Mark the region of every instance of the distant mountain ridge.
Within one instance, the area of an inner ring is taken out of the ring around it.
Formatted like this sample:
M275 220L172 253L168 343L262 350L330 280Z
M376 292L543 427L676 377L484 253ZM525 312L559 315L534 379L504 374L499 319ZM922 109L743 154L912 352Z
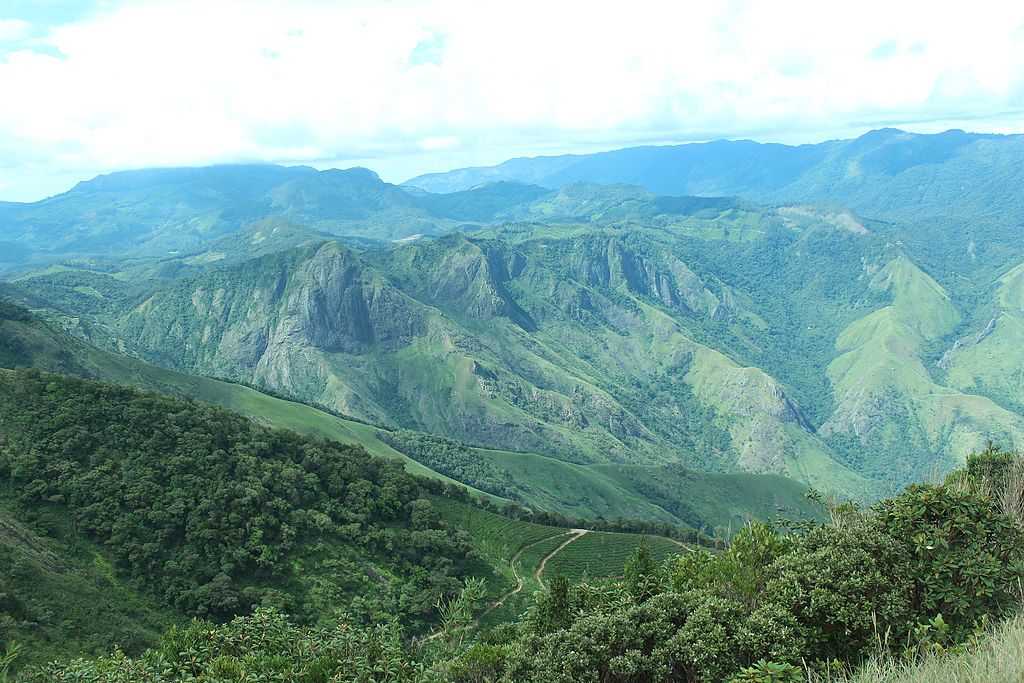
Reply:
M462 221L487 222L514 206L534 200L549 191L512 182L443 196L409 191L382 181L374 172L364 168L318 170L303 166L236 165L192 168L151 169L113 173L80 183L67 192L38 202L0 204L0 270L46 264L70 258L91 258L116 252L118 258L151 258L188 254L263 220L287 221L313 231L348 236L392 240L419 234L436 234L457 228Z
M626 184L641 187L656 195L733 196L762 204L808 204L853 211L859 215L891 224L893 236L913 251L917 261L939 277L974 278L979 266L987 271L981 281L988 283L1016 264L1024 221L1024 135L979 134L955 130L934 134L919 134L886 127L853 139L794 146L743 140L631 148L585 155L513 159L497 166L461 169L413 178L404 184L435 192L450 192L492 181L520 181L558 190L577 183Z
M857 160L864 171L893 175L918 165L938 163L950 159L963 148L982 141L1024 144L1024 136L967 133L958 129L936 134L918 134L887 128L872 131L854 139L797 145L757 142L750 140L722 140L674 145L632 147L598 153L516 158L494 166L471 167L417 176L402 184L437 193L463 191L487 182L518 181L555 189L578 182L609 184L623 183L642 187L655 194L709 196L738 195L760 198L779 192L805 178L813 177L821 165L843 160Z

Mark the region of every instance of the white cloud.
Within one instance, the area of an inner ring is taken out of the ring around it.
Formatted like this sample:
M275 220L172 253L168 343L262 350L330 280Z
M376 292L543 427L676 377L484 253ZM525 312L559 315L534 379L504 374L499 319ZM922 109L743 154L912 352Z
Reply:
M0 43L10 41L19 40L27 35L31 27L29 23L23 20L17 19L0 19Z
M427 151L431 151L451 149L458 146L460 142L459 138L455 136L445 136L443 137L428 137L423 139L418 142L418 147L422 150Z
M969 119L975 128L1023 128L1020 114L992 122L985 119L1024 102L1024 4L980 1L965 8L918 2L672 3L648 0L619 3L524 0L504 4L473 2L267 2L165 0L130 4L52 30L39 46L0 55L0 157L27 160L0 170L0 177L27 195L46 176L145 166L253 160L308 162L358 158L392 176L521 154L717 136L742 136L795 140L845 133L873 123Z

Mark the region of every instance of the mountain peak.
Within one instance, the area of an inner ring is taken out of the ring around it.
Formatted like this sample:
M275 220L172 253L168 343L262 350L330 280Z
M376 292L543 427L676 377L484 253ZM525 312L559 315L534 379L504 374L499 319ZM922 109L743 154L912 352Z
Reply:
M352 167L347 169L341 169L333 168L320 171L321 174L327 176L342 176L353 179L365 181L381 183L383 182L376 172L366 167Z

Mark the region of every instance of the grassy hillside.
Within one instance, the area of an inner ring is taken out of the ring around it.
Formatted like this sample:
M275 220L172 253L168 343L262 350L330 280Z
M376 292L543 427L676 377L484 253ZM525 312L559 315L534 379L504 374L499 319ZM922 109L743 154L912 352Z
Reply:
M524 505L580 518L641 519L723 531L740 526L745 519L774 517L780 507L803 514L811 509L803 495L805 487L780 477L707 475L678 469L672 488L653 493L642 477L613 478L602 469L580 466L543 455L471 447L450 441L469 461L506 473L512 489L507 493ZM363 447L371 454L400 461L410 473L463 484L471 490L504 502L507 497L475 489L473 477L450 477L420 462L423 458L393 438L384 438L381 428L335 416L304 404L275 397L241 385L180 373L92 347L26 315L23 310L13 308L0 318L0 367L31 367L102 379L156 392L205 401L251 417L264 424Z
M807 488L793 479L775 475L757 475L742 473L704 473L673 466L651 467L620 465L604 465L591 468L641 495L671 512L679 519L694 527L707 529L726 539L752 519L766 520L782 517L793 519L815 519L824 513L821 507L806 498Z
M275 397L241 385L172 371L127 357L103 351L79 340L56 331L50 326L22 313L9 314L0 317L0 367L15 368L34 368L99 379L175 396L192 398L224 407L255 419L269 426L288 429L363 447L371 454L400 460L411 473L451 481L390 447L376 436L377 429L372 426L338 417L309 406Z
M953 333L960 315L941 286L902 255L897 257L873 274L870 285L873 290L886 292L890 303L849 325L837 338L838 357L829 365L828 372L836 393L836 410L820 430L826 437L852 433L859 436L859 448L865 452L861 466L873 473L903 473L897 479L926 479L930 469L946 470L992 440L1013 444L1024 444L1024 418L982 396L966 394L940 384L925 364L924 347ZM868 461L871 452L886 454L882 460ZM930 454L943 454L945 461L926 457Z
M1024 330L1024 264L1018 264L1000 277L994 285L994 306L989 307L969 332L955 341L941 360L941 366L948 370L947 377L949 384L962 390L986 394L1001 405L1016 412L1024 411Z
M587 579L597 579L609 576L621 577L622 568L643 542L647 544L653 557L660 562L687 551L682 545L668 539L653 537L602 532L591 532L582 535L563 547L561 551L548 559L543 576L545 578L560 576L576 581Z
M486 624L495 624L518 615L533 601L535 592L545 587L550 579L559 575L576 581L585 576L594 582L621 576L625 562L645 542L658 559L662 560L688 551L688 547L677 541L662 537L637 534L574 530L537 524L483 511L459 501L434 498L434 507L445 521L468 532L475 549L490 561L504 581L491 581L489 595L492 607L486 611Z

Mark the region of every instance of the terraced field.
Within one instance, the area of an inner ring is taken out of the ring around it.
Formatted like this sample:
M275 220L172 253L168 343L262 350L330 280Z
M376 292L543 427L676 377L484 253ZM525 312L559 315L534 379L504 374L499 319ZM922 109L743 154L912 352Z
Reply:
M435 508L447 522L468 532L478 547L505 560L509 561L524 547L539 541L555 536L564 534L567 530L559 528L511 519L505 516L480 510L460 502L438 496L432 500Z
M654 557L660 561L687 551L685 546L674 541L663 537L601 532L587 532L579 536L548 558L540 576L541 580L555 576L563 576L575 581L586 578L597 579L621 576L626 562L645 538Z
M539 572L546 558L553 557L566 542L573 539L574 535L570 530L562 529L562 534L545 539L541 542L524 549L518 560L521 570L537 588L543 587L543 573Z
M615 533L553 527L511 519L495 513L484 512L460 502L438 497L432 500L434 507L447 522L469 532L479 552L488 558L491 565L499 568L500 576L491 578L488 584L490 605L481 616L482 623L493 623L522 611L535 591L544 588L548 579L558 574L573 579L607 579L621 576L626 562L645 538L655 558L661 560L686 551L687 546L668 538L625 533Z

